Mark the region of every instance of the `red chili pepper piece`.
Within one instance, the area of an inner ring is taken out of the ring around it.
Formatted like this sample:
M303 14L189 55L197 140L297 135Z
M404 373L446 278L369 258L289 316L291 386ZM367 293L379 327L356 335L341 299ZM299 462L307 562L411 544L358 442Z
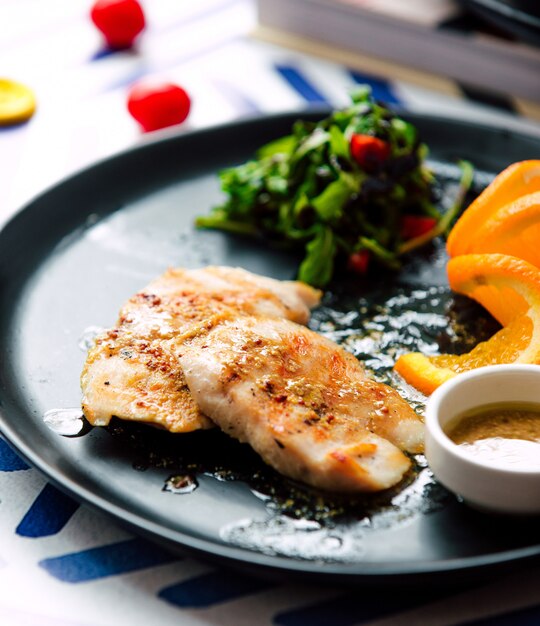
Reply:
M391 148L388 143L374 136L361 134L353 134L350 141L350 148L353 159L364 169L368 169L385 161L390 156Z
M429 216L403 215L401 219L400 230L400 235L403 240L411 239L417 237L426 233L433 229L437 223L437 219Z
M115 49L127 48L131 46L136 38L145 26L145 18L143 10L141 6L137 0L98 0L94 4L91 10L91 19L104 36L108 46Z
M368 250L362 250L353 253L349 256L348 263L348 268L356 273L361 274L366 274L369 266L370 255Z
M165 82L160 84L140 83L133 86L128 95L127 107L129 112L142 127L145 132L152 131L182 123L188 116L191 105L190 97L184 89L172 83Z

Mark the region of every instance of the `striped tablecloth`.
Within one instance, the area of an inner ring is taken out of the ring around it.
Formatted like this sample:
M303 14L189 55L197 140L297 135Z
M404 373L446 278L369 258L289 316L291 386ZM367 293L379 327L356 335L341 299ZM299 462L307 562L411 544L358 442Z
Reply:
M148 75L169 79L183 85L193 97L193 109L184 130L207 126L250 115L301 108L312 103L345 104L348 90L356 83L370 82L376 97L415 110L483 121L540 135L540 125L507 111L472 102L456 89L446 93L374 76L367 65L362 71L266 43L250 35L257 20L250 0L148 0L145 5L148 26L135 51L108 53L88 18L89 0L2 0L0 7L0 74L29 84L37 94L39 109L29 123L0 130L0 222L31 198L76 170L142 140L140 131L125 110L126 91L135 80ZM251 626L269 624L296 626L493 624L519 626L540 624L540 567L534 567L464 591L438 590L435 596L421 589L369 591L272 583L228 572L188 558L181 559L125 531L106 517L74 502L22 461L0 437L0 625L114 626L159 624Z

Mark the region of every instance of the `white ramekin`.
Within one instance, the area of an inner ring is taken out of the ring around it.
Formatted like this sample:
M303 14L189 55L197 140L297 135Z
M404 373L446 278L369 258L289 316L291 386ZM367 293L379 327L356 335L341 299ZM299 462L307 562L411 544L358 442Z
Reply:
M479 509L500 513L519 514L540 514L540 470L535 468L506 468L477 459L452 441L444 431L445 426L458 415L482 405L501 402L527 402L540 403L540 365L496 365L481 368L460 374L445 383L434 392L428 401L426 409L426 458L436 478L447 488L460 496L469 504Z

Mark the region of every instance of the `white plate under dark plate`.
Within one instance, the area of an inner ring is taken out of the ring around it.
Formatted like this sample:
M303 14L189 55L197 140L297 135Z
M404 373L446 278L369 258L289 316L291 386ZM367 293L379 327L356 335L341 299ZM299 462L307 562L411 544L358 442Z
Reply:
M488 517L467 508L431 481L425 471L398 495L344 505L345 516L329 517L313 495L293 486L264 467L247 449L214 432L211 444L222 451L221 468L232 467L231 480L219 480L218 466L198 476L199 488L183 496L161 490L166 479L174 472L184 453L193 461L199 449L203 463L210 463L204 432L185 438L166 435L141 434L135 449L120 435L98 428L78 438L62 438L43 423L42 415L49 409L79 406L79 376L85 356L78 344L85 328L112 325L122 302L170 265L196 267L211 264L237 265L282 279L293 277L296 259L259 242L241 240L216 232L196 232L192 226L195 215L207 212L220 197L216 172L222 167L242 162L262 143L288 132L294 119L320 115L312 112L277 115L180 135L167 135L93 166L49 190L23 209L0 233L0 342L4 350L0 366L0 429L19 452L54 483L78 499L108 513L135 530L180 551L188 551L258 573L348 583L422 583L492 574L540 555L536 522ZM364 344L351 342L350 322L361 335L364 322L360 309L372 320L387 306L403 315L403 301L442 318L449 295L444 285L444 257L439 253L419 255L398 278L385 277L385 285L332 286L324 308L313 317L314 328L346 339L359 356ZM501 130L427 116L409 115L428 144L438 172L455 176L455 158L467 158L489 176L513 161L540 156L540 141ZM154 463L148 448L161 442L167 449L166 468ZM292 493L299 496L298 512L282 497ZM404 294L405 300L391 299L392 293ZM146 464L145 472L132 466Z

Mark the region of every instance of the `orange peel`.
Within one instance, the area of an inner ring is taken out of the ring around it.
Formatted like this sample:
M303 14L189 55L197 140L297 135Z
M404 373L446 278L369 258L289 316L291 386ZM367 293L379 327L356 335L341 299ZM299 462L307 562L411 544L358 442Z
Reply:
M540 364L540 269L521 259L504 254L469 254L451 259L448 264L448 277L452 289L479 302L503 324L503 328L488 340L479 344L466 354L429 356L418 353L411 353L400 356L394 368L407 382L427 395L433 392L439 385L461 372L487 365L507 363L531 363Z
M468 246L469 252L478 253L501 253L517 257L529 262L540 268L540 191L525 195L514 201L495 210L478 229L475 235L475 240Z
M450 232L447 242L447 250L450 257L477 252L481 252L477 247L481 239L481 233L485 223L504 207L529 194L540 192L540 160L527 160L512 164L499 174L485 190L475 199L463 213Z

